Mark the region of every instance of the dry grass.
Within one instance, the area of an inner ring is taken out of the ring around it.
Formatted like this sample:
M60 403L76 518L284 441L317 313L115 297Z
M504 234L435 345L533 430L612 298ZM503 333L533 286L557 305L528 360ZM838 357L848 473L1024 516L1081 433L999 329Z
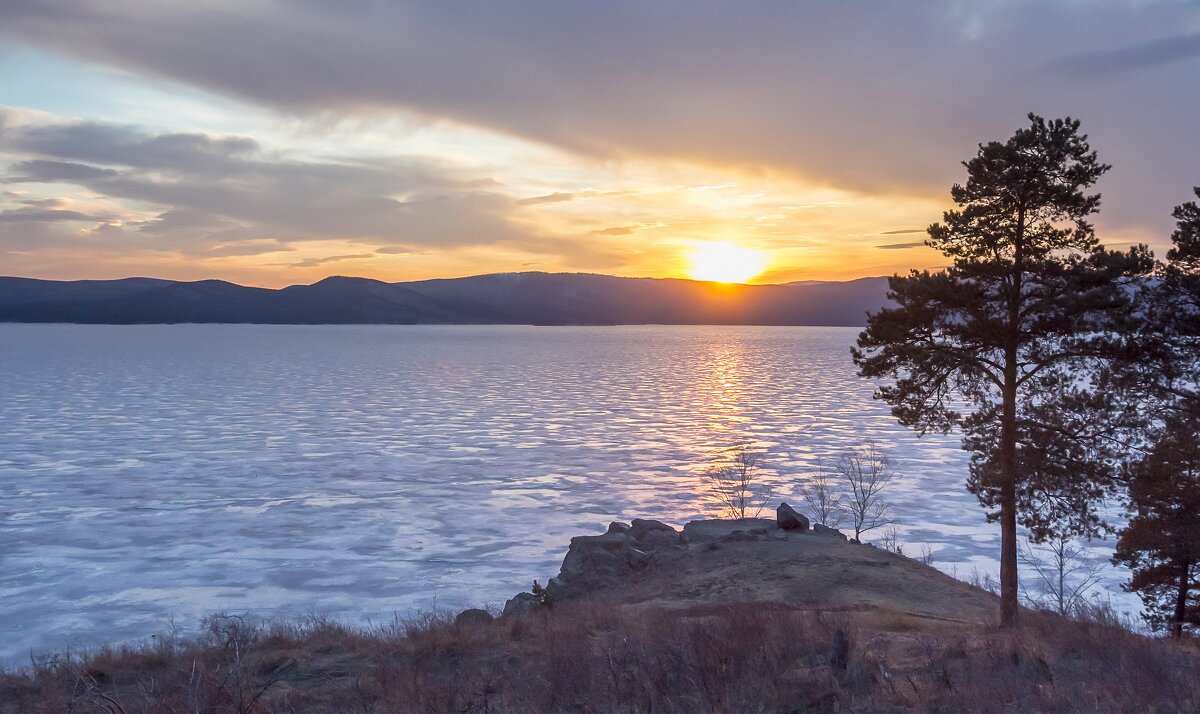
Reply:
M1139 636L1107 622L1072 622L1055 616L1029 613L1021 629L1006 631L927 620L894 612L822 613L763 603L705 607L682 611L624 608L592 600L483 625L460 627L437 615L366 632L316 618L303 623L254 626L232 617L212 617L203 637L184 639L162 637L144 647L103 649L83 656L60 656L29 671L0 674L0 713L105 712L112 714L143 712L619 712L964 711L1161 712L1200 711L1200 652L1197 648ZM831 646L839 629L849 637L847 667L831 666Z

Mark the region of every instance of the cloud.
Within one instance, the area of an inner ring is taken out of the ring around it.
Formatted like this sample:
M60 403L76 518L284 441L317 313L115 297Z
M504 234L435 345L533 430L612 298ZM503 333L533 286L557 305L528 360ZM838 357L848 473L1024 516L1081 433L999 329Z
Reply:
M0 155L34 157L13 162L2 179L9 185L56 183L73 184L118 204L159 207L151 217L124 216L136 234L171 242L175 247L205 251L240 240L288 242L343 239L384 246L392 243L448 247L520 240L525 234L507 215L515 202L506 195L479 187L496 185L473 175L462 175L435 162L411 158L327 161L300 161L269 153L254 139L242 136L215 136L198 133L156 133L143 128L92 121L70 121L51 118L35 123L6 122L0 138ZM4 212L4 221L100 219L73 212L22 208Z
M11 0L0 7L0 31L23 43L304 115L356 114L396 109L500 131L608 160L636 156L671 157L782 170L854 190L944 194L978 141L1007 137L1028 111L1082 116L1104 158L1118 157L1125 163L1108 178L1105 221L1166 226L1174 187L1194 183L1193 161L1179 161L1179 148L1193 145L1189 118L1200 112L1200 74L1195 66L1197 35L1179 31L1200 24L1200 6L1178 0L1052 2L977 0L871 3L862 0L780 3L773 0L707 0L689 5L619 0L602 3L546 3L536 0L475 4L469 13L441 0L383 3L366 0L306 0L284 6L269 0L211 3L165 0L149 5L87 0ZM1146 117L1180 117L1146 133ZM1087 81L1067 81L1047 66L1066 68ZM88 140L95 146L106 142L98 132ZM158 151L195 150L166 144ZM1138 83L1118 77L1134 72ZM221 155L231 147L207 147Z
M375 254L392 255L415 255L422 254L422 251L417 250L407 246L383 246L375 250Z
M78 183L116 176L117 171L78 163L44 160L43 159L18 162L9 169L15 173L3 179L3 183L42 183L57 182Z
M875 246L878 249L893 250L921 247L926 244L923 242L916 242L896 243L879 245Z
M573 200L574 195L570 193L556 192L550 194L523 199L516 201L516 205L536 205L541 204L565 202Z
M285 252L291 252L297 250L294 246L267 239L261 240L241 240L226 244L216 245L196 253L200 257L215 258L219 257L252 256Z
M0 111L0 170L11 193L97 196L96 205L55 208L105 220L101 228L70 220L8 221L0 247L92 243L190 255L259 253L319 240L334 241L330 254L440 252L503 246L506 266L556 256L596 266L656 263L680 240L707 240L713 224L775 249L839 250L838 240L874 255L870 237L883 225L921 225L924 213L895 209L901 202L940 211L977 142L1008 137L1029 112L1080 117L1102 159L1116 167L1102 182L1101 238L1169 234L1171 207L1188 196L1200 159L1192 118L1200 114L1200 5L1184 0L930 0L923 2L700 0L695 3L549 3L533 0L473 4L469 13L440 0L387 3L365 0L113 3L102 0L8 0L0 5L0 41L120 70L124 88L144 82L174 93L232 97L265 110L269 123L245 122L215 99L217 126L331 126L401 116L421 138L412 142L446 158L286 153L266 133L249 136L200 131L160 131L115 122L66 120L31 112ZM888 216L779 220L747 228L742 216L780 216L795 207L837 212L816 196L747 201L710 187L731 210L690 196L659 210L680 187L738 182L760 176L767 183L829 187L838 199L887 199ZM650 246L630 238L640 221L670 221L673 234ZM477 134L455 146L435 146L446 126ZM497 132L568 151L573 157L514 142L498 149ZM0 210L32 211L0 194ZM570 200L552 210L521 209Z
M906 229L902 230L883 231L880 235L894 235L913 234L926 233L926 229Z
M1163 65L1200 58L1200 32L1159 38L1125 47L1085 52L1057 59L1047 64L1050 68L1057 69L1077 78L1090 79L1107 75L1151 69Z
M29 222L83 221L96 221L101 219L97 217L71 210L53 209L43 209L28 207L0 211L0 222L8 223Z
M338 255L310 258L295 263L287 264L282 264L288 267L301 268L309 268L336 262L367 259L375 257L374 253L364 253L360 254Z

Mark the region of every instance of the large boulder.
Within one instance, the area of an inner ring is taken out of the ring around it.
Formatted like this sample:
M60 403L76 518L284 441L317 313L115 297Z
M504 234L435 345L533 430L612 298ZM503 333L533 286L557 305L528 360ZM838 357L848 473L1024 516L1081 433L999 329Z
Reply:
M798 512L784 501L777 509L777 521L779 528L790 531L807 532L810 527L809 518Z
M527 592L521 592L506 602L503 611L503 616L507 617L526 614L536 608L538 604L538 599L534 594Z
M680 533L673 528L659 521L635 518L629 525L618 522L610 524L605 534L594 536L579 536L572 538L558 576L552 579L547 587L551 597L557 601L625 584L632 574L648 565L662 552L680 548Z
M773 519L757 518L747 518L743 519L716 519L691 521L685 524L681 537L682 543L692 545L711 542L727 537L736 532L758 535L766 535L776 530L776 523Z
M455 618L455 625L459 627L466 627L486 625L492 623L494 619L492 615L484 609L472 608L460 612Z
M837 529L826 526L818 523L812 526L813 531L815 534L839 538L844 541L847 540L847 536Z
M597 536L578 536L571 539L569 549L560 569L559 578L565 580L577 579L590 573L607 573L618 568L621 560L621 552L626 546L629 539L625 533L611 532Z
M673 528L659 521L644 519L634 519L629 530L624 533L628 538L634 541L644 550L653 550L663 547L672 547L679 544L679 533Z

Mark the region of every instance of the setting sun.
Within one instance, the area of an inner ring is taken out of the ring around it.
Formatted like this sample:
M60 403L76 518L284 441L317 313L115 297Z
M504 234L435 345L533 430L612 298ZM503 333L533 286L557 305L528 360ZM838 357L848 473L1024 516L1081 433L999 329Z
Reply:
M726 283L743 283L761 274L767 265L767 257L764 251L726 243L717 243L700 246L690 255L688 274L696 280L710 281Z

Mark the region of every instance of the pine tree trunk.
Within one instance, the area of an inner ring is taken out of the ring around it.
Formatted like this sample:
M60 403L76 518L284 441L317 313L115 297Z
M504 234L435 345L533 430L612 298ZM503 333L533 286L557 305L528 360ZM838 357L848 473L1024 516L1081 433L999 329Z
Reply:
M1016 462L1018 367L1020 335L1020 311L1022 295L1025 225L1025 213L1023 208L1019 211L1014 247L1014 269L1007 297L1008 305L1007 333L1005 343L999 466L1001 545L1000 580L1000 625L1015 626L1019 615L1018 592L1018 562L1016 516Z
M1186 615L1186 606L1189 587L1189 577L1190 565L1186 560L1180 563L1180 573L1174 615L1171 625L1171 636L1174 638L1181 638L1183 633L1183 622Z
M1014 625L1018 618L1018 564L1016 514L1016 432L1017 356L1015 347L1006 350L1005 380L1002 409L999 462L999 497L1001 536L1000 581L1000 625L1005 626Z
M1002 427L1000 465L1000 515L1001 537L1000 588L1000 621L1002 626L1014 625L1017 621L1019 612L1018 597L1017 543L1015 479L1015 410L1010 403L1005 403L1005 415Z

